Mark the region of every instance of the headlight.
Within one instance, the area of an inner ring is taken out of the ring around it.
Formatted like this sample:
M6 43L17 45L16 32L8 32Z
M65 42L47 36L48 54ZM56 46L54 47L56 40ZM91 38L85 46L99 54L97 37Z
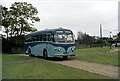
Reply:
M75 49L75 47L71 48L72 51L76 50Z
M58 48L56 48L54 49L60 51L62 49Z
M58 50L60 51L62 49L59 48Z
M74 49L75 48L71 48L72 52Z

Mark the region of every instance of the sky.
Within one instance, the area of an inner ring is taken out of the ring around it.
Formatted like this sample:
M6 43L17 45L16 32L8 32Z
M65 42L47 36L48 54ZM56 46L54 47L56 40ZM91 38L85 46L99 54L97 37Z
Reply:
M71 29L77 38L77 34L79 30L80 31L84 33L86 33L92 36L99 36L99 29L100 23L102 26L102 30L104 38L105 37L109 37L110 35L110 33L108 32L112 32L111 36L112 35L115 35L118 31L118 2L119 0L83 0L19 0L1 0L1 5L2 5L8 8L16 1L17 2L21 2L19 1L30 3L35 7L36 7L38 11L38 15L40 19L40 22L38 22L34 23L34 27L35 27L39 30L50 29L62 27L63 28Z

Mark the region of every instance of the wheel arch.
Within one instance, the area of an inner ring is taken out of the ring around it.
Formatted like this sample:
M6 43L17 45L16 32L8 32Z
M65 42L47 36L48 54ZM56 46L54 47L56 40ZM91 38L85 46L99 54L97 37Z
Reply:
M26 53L32 53L32 50L30 45L27 49Z
M46 59L48 58L48 52L46 48L44 48L43 51L43 58Z
M46 48L43 49L43 55L44 53L45 52L49 53L48 52Z

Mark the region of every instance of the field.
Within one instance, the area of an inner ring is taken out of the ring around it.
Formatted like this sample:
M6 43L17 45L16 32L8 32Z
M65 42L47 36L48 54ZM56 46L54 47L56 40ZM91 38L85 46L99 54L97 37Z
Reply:
M118 49L114 47L110 50L109 47L105 47L101 48L99 47L95 47L93 48L88 48L76 49L76 56L72 58L75 58L73 59L83 60L87 61L100 63L113 65L118 66Z
M110 79L109 77L105 77L100 75L88 72L80 70L81 69L76 69L65 66L64 65L56 64L48 60L40 59L42 58L31 57L15 55L11 54L13 55L7 54L3 54L2 57L3 57L2 61L3 59L2 73L3 71L2 78L5 79Z

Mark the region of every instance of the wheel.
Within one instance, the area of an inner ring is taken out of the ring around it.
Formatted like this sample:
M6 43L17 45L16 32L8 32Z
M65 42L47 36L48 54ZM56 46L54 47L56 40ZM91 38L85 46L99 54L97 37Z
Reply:
M44 51L43 54L43 58L45 59L49 58L48 57L47 51Z
M63 59L67 59L68 56L63 56Z
M31 50L29 48L28 53L28 55L32 57L35 55L31 54Z

